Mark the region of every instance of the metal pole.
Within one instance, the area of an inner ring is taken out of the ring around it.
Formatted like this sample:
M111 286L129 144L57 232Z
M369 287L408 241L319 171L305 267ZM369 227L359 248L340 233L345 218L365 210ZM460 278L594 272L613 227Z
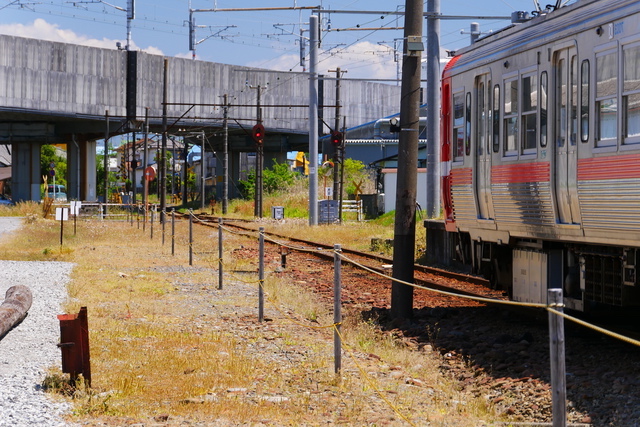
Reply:
M341 334L340 336L342 318L341 311L341 259L340 255L341 251L341 244L335 244L334 247L334 329L334 371L336 374L340 372L341 368L341 353L342 355L341 346Z
M317 193L318 183L317 171L318 155L318 124L317 120L318 114L318 77L317 73L318 53L318 15L310 15L310 54L309 67L310 71L309 88L309 144L310 148L309 183L309 225L313 226L318 224L318 219L317 215L318 207L318 197Z
M346 131L346 117L343 118L342 134L343 136L342 141L338 150L339 154L340 162L340 171L339 178L338 195L339 193L338 215L339 223L342 224L343 210L343 192L344 184L345 152L346 148L345 143L347 134Z
M161 216L160 220L163 224L165 220L164 216L166 205L166 164L167 132L167 120L168 84L168 58L164 58L163 99L162 138L161 156L158 163L158 167L160 174L159 186L158 190L160 199Z
M162 246L164 246L165 242L166 215L166 211L162 209L160 218L162 219L161 223L162 237Z
M254 216L262 219L263 213L262 203L263 199L263 180L264 158L264 144L257 144L256 167L255 194L255 199ZM257 89L257 110L256 115L257 119L257 123L262 123L261 94L262 87L258 84Z
M440 214L440 181L441 177L440 168L441 157L440 152L440 128L439 124L440 98L440 21L436 16L440 14L440 0L428 0L427 5L427 10L430 14L427 19L427 128L427 173L426 216L430 219L438 218Z
M171 252L172 256L175 255L175 209L172 209L171 214L172 212L171 219Z
M201 134L202 139L201 148L201 209L204 210L205 208L205 133L203 130Z
M334 153L333 184L333 200L340 200L339 187L339 171L338 164L342 160L340 153L342 143L341 143L333 147L335 151ZM336 88L335 92L336 100L335 112L334 127L334 131L340 131L340 126L341 102L340 98L341 72L340 67L336 67ZM339 215L340 221L342 217Z
M259 287L258 291L259 305L259 312L258 319L261 323L264 319L264 261L264 227L260 227L259 230Z
M228 185L229 181L228 172L228 128L228 96L226 93L224 96L224 105L223 132L224 136L223 161L223 187L222 214L226 216L228 209Z
M144 212L143 223L143 231L147 221L148 197L148 186L149 182L146 169L148 165L148 147L149 125L149 107L145 107L145 129L144 140L143 163L143 174L144 178L143 197Z
M153 239L154 225L154 220L155 212L152 208L151 212L150 223L150 239Z
M219 257L218 261L219 269L219 276L218 278L219 282L218 289L222 290L223 286L223 227L222 229L223 222L223 218L218 218L218 245Z
M189 265L192 266L193 264L193 231L192 227L193 223L193 217L192 212L193 211L189 210Z
M416 191L417 187L417 173L421 63L421 51L412 47L410 51L408 47L410 38L418 47L422 39L422 26L423 4L422 0L406 0L404 33L403 66L401 93L400 125L396 195L396 208L394 232L393 278L406 282L413 282L414 272ZM411 318L413 310L413 287L393 280L392 284L391 297L391 318ZM437 127L436 121L431 127Z
M109 152L108 148L109 132L109 112L107 109L105 112L105 117L106 125L104 143L104 162L103 160L105 177L104 178L104 189L105 193L104 198L104 215L106 218L108 207L107 209L108 199L108 179L109 175L108 164L108 158Z
M549 312L550 359L552 398L552 403L553 427L566 427L566 378L564 325L562 317L552 312ZM563 312L563 296L562 289L548 289L548 302L550 307L560 312Z

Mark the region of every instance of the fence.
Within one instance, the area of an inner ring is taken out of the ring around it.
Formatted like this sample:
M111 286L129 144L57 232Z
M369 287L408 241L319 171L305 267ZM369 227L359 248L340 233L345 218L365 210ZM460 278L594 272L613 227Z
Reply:
M342 369L342 353L352 351L343 343L341 306L342 268L342 260L348 261L351 265L388 280L444 295L473 300L477 302L539 308L544 309L548 312L549 328L551 386L553 413L553 426L566 426L566 395L565 348L564 323L565 319L630 344L640 347L640 341L636 340L593 325L564 313L562 289L548 289L548 304L523 303L471 296L434 289L399 280L371 269L345 256L342 252L341 245L337 244L333 247L334 260L333 307L334 315L333 324L324 326L334 330L334 369L337 374ZM263 226L256 232L249 232L248 236L256 239L259 247L258 272L258 310L257 317L261 323L264 319L264 306L265 302L264 287L265 274L264 251L265 240L280 245L282 254L292 251L314 252L327 251L326 249L296 247L271 239L266 234ZM218 289L223 289L224 271L224 232L236 234L241 234L225 226L222 219L215 221L202 221L189 213L189 264L192 265L194 253L193 249L194 243L192 228L194 222L210 223L218 229ZM175 255L175 211L163 217L171 219L172 255ZM390 404L396 413L411 425L411 421ZM153 238L153 225L150 229L150 237ZM163 223L163 245L165 228ZM284 254L281 262L286 263ZM307 326L315 329L319 326ZM152 212L152 218L156 212Z
M342 200L342 213L349 212L355 212L357 216L357 221L362 221L363 214L362 207L362 200Z

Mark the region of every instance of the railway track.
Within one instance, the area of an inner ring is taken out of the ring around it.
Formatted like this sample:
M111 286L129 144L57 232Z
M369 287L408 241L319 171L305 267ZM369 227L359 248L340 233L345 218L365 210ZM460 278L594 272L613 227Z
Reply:
M501 292L490 289L489 281L483 278L467 274L455 272L414 263L414 283L420 286L441 291L454 293L467 296L502 300L506 299ZM330 261L334 258L333 245L293 237L277 233L265 231L265 242L279 247L280 253L286 257L289 251L295 251L312 253L315 257ZM355 250L342 247L341 252L343 256L342 262L355 266L362 266L383 276L391 276L392 272L393 259L377 254ZM224 227L231 228L248 235L259 231L253 226L247 226L254 221L222 218ZM205 226L217 228L220 217L205 215L198 215L196 223ZM185 219L189 215L183 215Z
M382 333L391 335L398 343L422 351L438 351L442 356L441 371L457 381L457 386L485 396L504 413L526 420L546 421L550 420L549 363L547 313L542 310L483 303L450 295L444 295L418 288L414 290L414 313L412 319L394 319L390 318L391 258L342 247L343 262L342 281L343 304L349 312L378 324ZM640 394L628 378L637 378L638 366L637 349L625 344L582 329L578 325L567 324L567 366L569 373L569 398L572 402L570 420L587 425L604 425L603 420L611 419L612 407L617 414L623 414L640 402ZM309 289L328 302L332 300L333 270L328 264L333 262L333 246L265 231L265 257L268 273L283 281ZM455 293L503 300L507 299L502 293L489 288L487 281L476 277L419 265L415 265L415 283L424 287ZM257 240L258 225L252 221L223 219L224 227ZM257 262L257 245L250 244L234 250L235 257ZM195 224L217 228L219 217L201 216ZM281 248L288 248L286 268L278 268ZM611 384L616 384L620 391L610 394ZM363 266L384 276L362 270ZM617 363L610 363L613 354Z

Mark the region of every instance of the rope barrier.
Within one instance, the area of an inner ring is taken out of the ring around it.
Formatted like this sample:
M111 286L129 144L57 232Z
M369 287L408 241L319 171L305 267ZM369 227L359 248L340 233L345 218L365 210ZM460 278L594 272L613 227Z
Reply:
M547 309L547 304L535 303L525 303L513 301L501 300L497 299L466 295L462 294L435 289L397 279L374 270L359 263L341 254L339 255L343 260L347 261L360 268L384 278L388 279L394 282L437 293L444 295L467 299L487 303L495 303L507 305L540 308Z
M547 308L548 311L564 318L575 323L588 328L604 334L608 336L612 337L636 346L640 346L640 341L636 340L603 328L597 326L589 323L582 320L566 314L566 313L558 311L550 307Z

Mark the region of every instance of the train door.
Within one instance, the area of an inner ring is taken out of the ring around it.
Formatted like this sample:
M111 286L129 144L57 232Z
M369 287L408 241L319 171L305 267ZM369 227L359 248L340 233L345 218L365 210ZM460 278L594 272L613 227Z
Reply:
M476 123L475 132L475 147L476 151L475 162L475 178L474 176L476 201L478 208L478 219L490 219L494 218L491 199L491 162L490 137L489 137L491 106L490 97L491 83L489 73L476 77L475 88Z
M555 145L554 168L555 196L557 217L558 223L571 224L580 224L576 181L577 165L577 128L578 124L577 117L578 62L575 47L555 51L554 60L555 71L554 110L554 137Z

